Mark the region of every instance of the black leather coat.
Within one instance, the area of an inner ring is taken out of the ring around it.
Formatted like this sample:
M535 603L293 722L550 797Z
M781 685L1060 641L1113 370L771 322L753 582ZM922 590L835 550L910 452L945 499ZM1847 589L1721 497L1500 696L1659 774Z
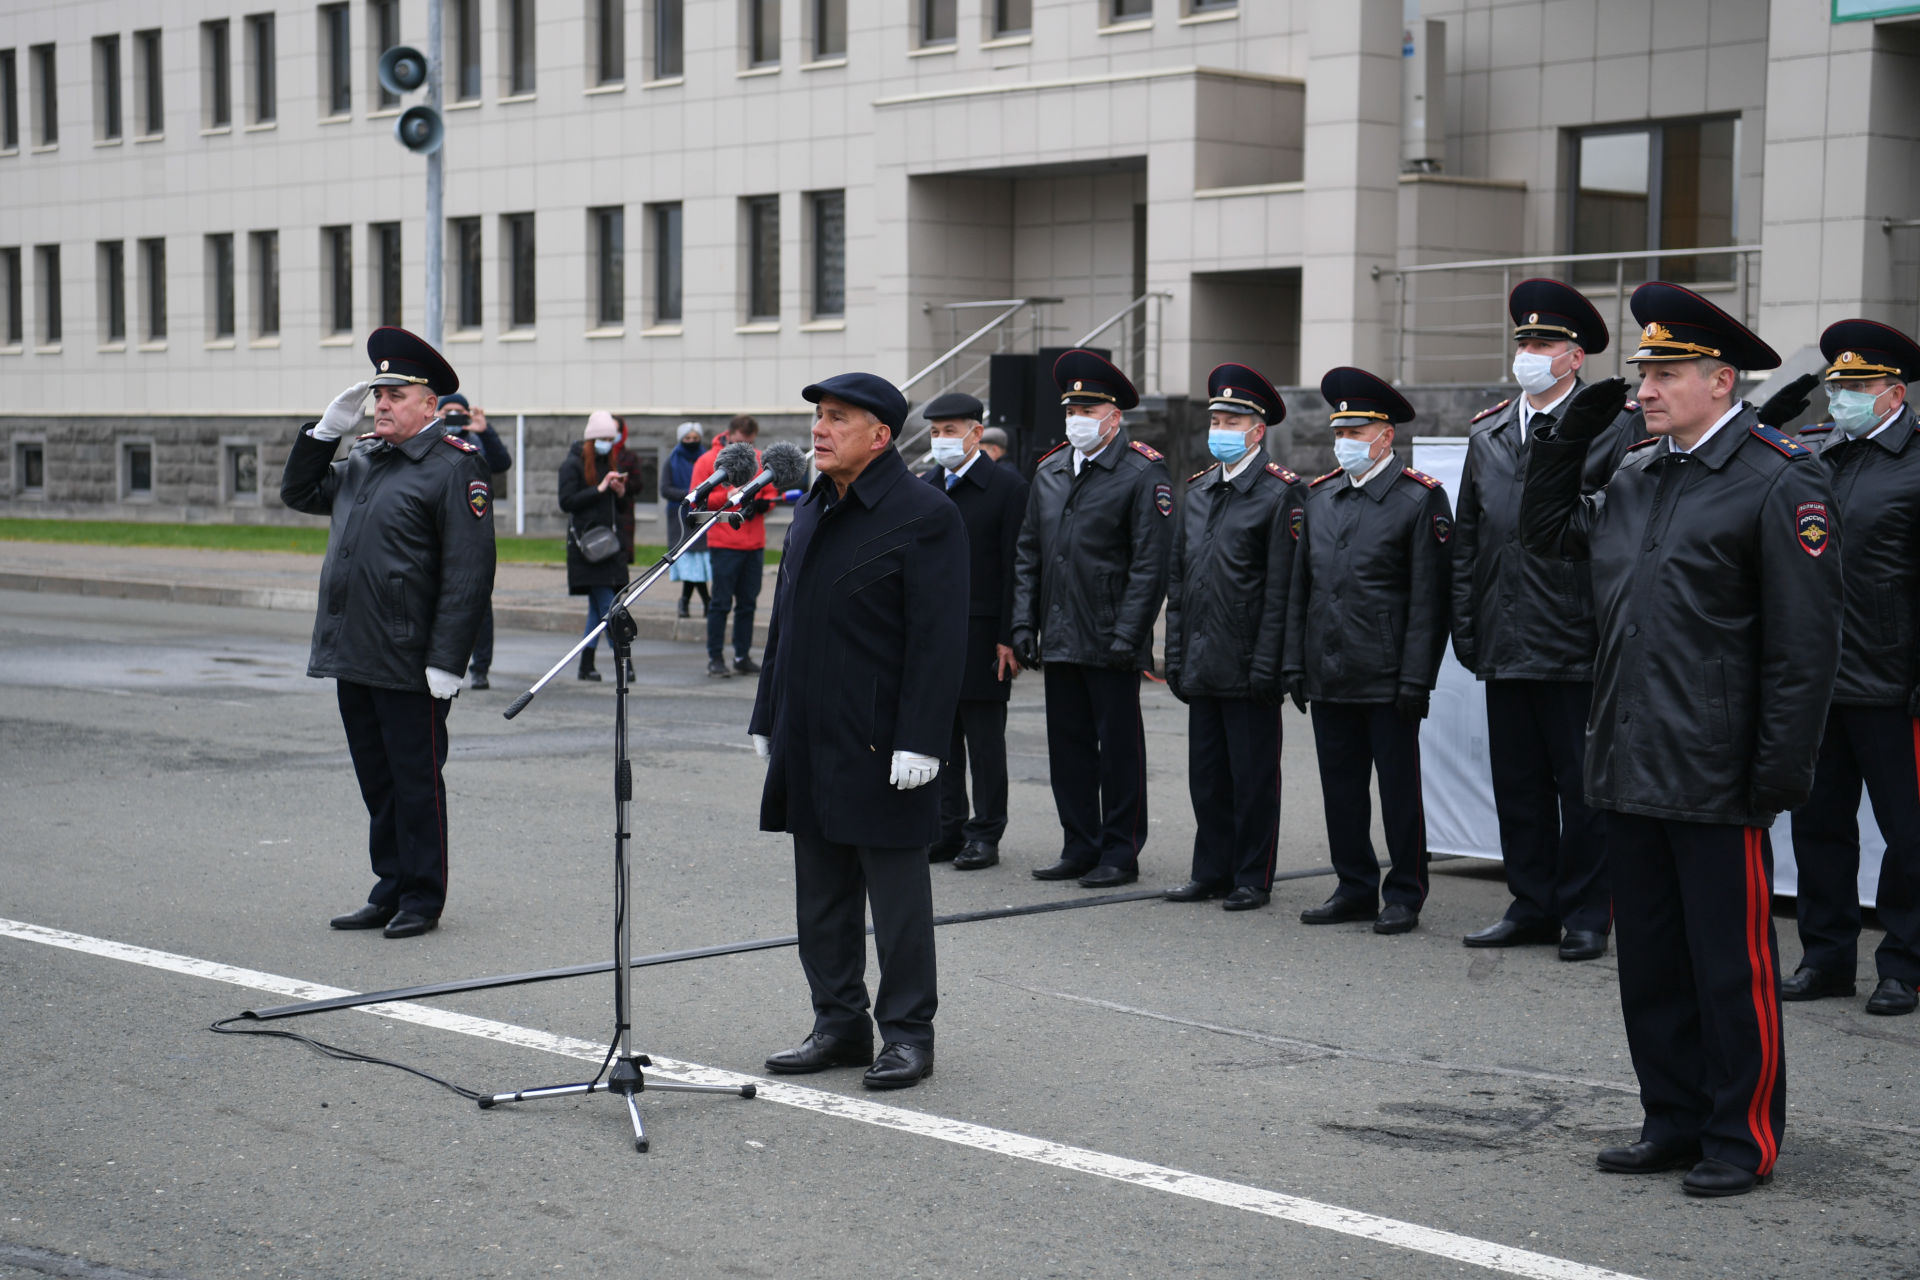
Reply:
M1170 480L1162 455L1147 446L1132 443L1123 427L1099 454L1086 462L1079 477L1073 474L1074 449L1063 444L1038 462L1017 547L1012 629L1036 632L1044 661L1102 666L1115 640L1131 645L1140 669L1151 667L1153 630L1164 597L1172 535L1173 500Z
M1538 554L1591 560L1599 634L1593 697L1586 733L1585 796L1591 806L1659 818L1759 826L1807 798L1832 690L1840 642L1842 543L1827 476L1809 451L1759 423L1750 405L1687 454L1674 453L1662 438L1632 449L1607 486L1587 497L1579 493L1587 448L1535 430L1520 516L1523 542Z
M1262 450L1230 481L1219 464L1189 480L1176 526L1169 578L1165 662L1168 681L1187 697L1248 698L1258 684L1277 696L1297 530L1305 519L1306 487L1297 474L1266 461Z
M1338 703L1392 703L1402 689L1431 691L1448 636L1451 518L1446 495L1438 482L1415 471L1391 466L1357 490L1339 468L1311 482L1290 588L1283 674L1304 674L1308 699Z
M1920 442L1920 423L1911 404L1872 439L1854 440L1824 425L1801 432L1801 442L1816 450L1830 478L1835 504L1847 527L1847 550L1843 561L1844 607L1839 667L1832 701L1840 705L1905 707L1910 715L1920 716L1920 689L1916 689L1920 639Z
M334 461L337 442L315 440L303 426L284 467L280 496L287 507L310 514L331 514L331 526L307 673L390 689L426 693L426 667L464 675L481 620L488 609L496 565L489 471L478 450L434 423L397 447L363 436L344 459Z
M1538 556L1518 544L1519 511L1525 464L1520 398L1504 403L1473 426L1454 508L1451 633L1457 658L1481 680L1591 681L1596 635L1590 573L1585 562ZM1643 415L1624 411L1589 447L1580 490L1589 494L1605 484L1631 445L1646 437Z
M969 543L969 589L966 650L962 671L961 700L1008 701L1012 679L999 679L996 645L1011 645L1014 564L1017 538L1026 508L1029 486L1016 470L996 465L992 459L980 453L949 491L945 469L936 466L923 480L949 497L961 515Z

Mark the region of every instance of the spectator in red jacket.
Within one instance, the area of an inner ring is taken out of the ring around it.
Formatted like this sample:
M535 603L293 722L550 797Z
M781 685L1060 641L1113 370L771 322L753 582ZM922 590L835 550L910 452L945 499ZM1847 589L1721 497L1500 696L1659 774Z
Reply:
M757 673L761 667L750 658L754 614L763 574L765 539L764 502L754 502L751 517L736 530L725 523L717 524L707 536L711 565L711 599L707 616L708 676L725 679L735 672L745 675ZM696 464L691 478L695 488L713 474L719 451L734 442L752 443L758 435L758 423L749 415L739 415ZM723 654L729 610L733 613L734 661L730 672ZM707 507L718 510L728 505L728 491L721 487L708 496ZM760 459L756 449L756 470Z

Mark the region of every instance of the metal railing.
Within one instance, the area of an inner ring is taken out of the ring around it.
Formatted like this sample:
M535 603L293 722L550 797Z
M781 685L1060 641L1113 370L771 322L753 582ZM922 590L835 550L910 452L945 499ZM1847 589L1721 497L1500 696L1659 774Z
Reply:
M978 387L985 392L984 380L994 354L1013 350L1022 339L1029 348L1038 348L1046 330L1043 308L1061 303L1062 299L1050 297L1013 298L947 303L941 308L949 313L950 335L957 334L960 311L996 309L994 317L968 334L900 385L903 394L946 368L947 375L921 400L923 404L948 392ZM897 445L904 454L928 434L929 426L924 420ZM992 346L974 349L991 336ZM1023 327L1015 322L1024 313L1027 322Z
M1631 329L1627 318L1630 287L1656 277L1641 270L1629 274L1628 264L1681 259L1732 258L1732 278L1689 283L1689 287L1704 294L1732 294L1730 312L1743 323L1752 325L1752 259L1761 252L1761 245L1750 244L1604 253L1562 254L1460 261L1374 269L1373 278L1392 273L1397 289L1393 335L1393 381L1406 382L1410 371L1436 365L1491 364L1494 381L1507 381L1511 350L1511 325L1506 302L1515 282L1514 269L1587 264L1612 264L1611 291L1614 373L1622 373L1633 344L1620 338ZM1409 294L1410 277L1478 273L1490 277L1497 270L1501 281L1498 293L1474 292L1427 297ZM1474 315L1483 304L1493 314L1489 320L1471 319L1435 324L1416 324L1415 308L1445 306L1455 314ZM1606 298L1608 286L1581 285L1582 291L1597 299ZM1440 351L1433 348L1443 345L1468 349Z
M1159 394L1162 384L1164 328L1163 315L1165 302L1173 296L1170 291L1149 291L1132 301L1072 344L1077 347L1087 347L1117 324L1128 322L1121 350L1121 363L1138 376L1138 382L1147 394Z

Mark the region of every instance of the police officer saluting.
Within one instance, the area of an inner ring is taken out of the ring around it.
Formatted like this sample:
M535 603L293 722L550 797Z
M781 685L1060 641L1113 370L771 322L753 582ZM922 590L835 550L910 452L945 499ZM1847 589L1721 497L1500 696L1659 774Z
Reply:
M1589 570L1584 563L1535 555L1517 544L1528 430L1536 415L1558 413L1583 385L1579 373L1587 357L1606 350L1610 334L1586 297L1558 280L1534 279L1517 284L1508 298L1516 351L1512 368L1523 395L1484 411L1473 423L1454 514L1452 634L1457 657L1484 683L1492 779L1506 880L1513 899L1501 920L1464 938L1468 948L1557 943L1562 960L1583 961L1603 955L1612 920L1605 868L1604 816L1584 803L1582 777L1586 715L1592 696L1592 661L1596 642ZM1645 434L1630 405L1588 448L1580 491L1592 492L1605 484L1627 449Z
M1166 680L1175 696L1189 706L1189 785L1197 822L1190 880L1165 895L1175 902L1223 897L1227 911L1262 908L1270 899L1280 812L1281 667L1295 540L1303 523L1306 491L1298 475L1269 461L1262 445L1267 429L1285 418L1285 404L1266 378L1246 365L1222 364L1209 375L1209 450L1220 462L1189 479L1175 531L1168 590Z
M1138 394L1124 374L1095 352L1074 349L1060 356L1053 371L1067 414L1067 440L1038 461L1017 549L1011 646L1023 667L1044 667L1050 775L1065 841L1058 861L1031 874L1042 880L1076 879L1084 888L1109 887L1134 882L1148 826L1143 732L1139 706L1140 673L1152 663L1152 632L1165 592L1173 507L1171 484L1160 453L1127 437L1121 414L1138 403Z
M1831 325L1821 338L1832 423L1802 432L1802 441L1818 452L1847 525L1840 667L1815 769L1812 795L1792 815L1793 847L1799 875L1797 914L1804 954L1798 971L1780 985L1782 998L1794 1001L1854 993L1860 914L1857 886L1859 843L1857 816L1863 781L1886 844L1875 905L1887 934L1874 955L1880 982L1865 1005L1869 1014L1898 1015L1914 1011L1920 975L1920 722L1916 645L1920 640L1920 427L1905 384L1920 376L1920 346L1889 326L1858 318Z
M384 929L386 938L414 937L436 928L447 893L447 805L441 773L447 754L446 720L491 596L495 559L489 471L480 451L437 418L439 397L456 391L459 379L437 350L406 330L386 326L373 332L367 346L376 375L341 392L320 420L301 429L282 474L281 500L292 510L332 516L307 674L336 680L338 704L370 824L369 851L376 881L365 906L331 921L336 929ZM334 461L338 439L358 426L369 388L375 397L375 431L359 438L344 459Z
M1609 483L1591 496L1580 493L1589 442L1612 425L1627 397L1625 381L1613 378L1578 392L1560 420L1536 423L1522 502L1521 539L1534 554L1591 561L1599 639L1585 763L1586 801L1605 810L1623 1015L1645 1114L1639 1142L1598 1153L1602 1170L1640 1174L1690 1166L1684 1190L1698 1196L1741 1195L1772 1176L1784 1125L1785 1089L1768 830L1776 815L1805 801L1834 683L1842 601L1840 551L1827 476L1810 451L1770 427L1733 395L1737 370L1775 368L1779 358L1765 343L1705 299L1677 285L1652 281L1634 292L1631 311L1641 324L1639 401L1654 439L1632 449Z
M1312 481L1290 586L1283 681L1298 706L1310 701L1331 856L1339 884L1325 904L1301 912L1305 924L1328 924L1371 918L1376 934L1398 934L1415 929L1428 890L1426 838L1420 788L1419 734L1448 635L1451 514L1439 481L1396 463L1393 426L1413 420L1415 411L1392 386L1363 370L1342 367L1324 375L1320 391L1330 406L1338 468ZM1383 887L1371 837L1370 774L1377 770L1390 867Z

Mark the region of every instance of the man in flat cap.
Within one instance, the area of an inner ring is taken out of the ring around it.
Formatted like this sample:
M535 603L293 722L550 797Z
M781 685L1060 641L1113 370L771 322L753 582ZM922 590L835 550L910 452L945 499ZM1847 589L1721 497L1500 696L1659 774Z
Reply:
M1018 474L1019 470L1017 460L1010 455L1008 437L1004 429L996 426L990 426L983 429L981 437L980 447L987 455L989 460Z
M440 397L455 392L459 379L437 350L406 330L384 326L368 339L375 376L340 393L318 421L304 425L285 464L280 497L291 510L332 517L307 674L337 681L338 704L369 822L369 848L375 883L365 906L330 921L336 930L383 929L387 938L415 937L437 927L447 894L447 805L442 773L447 754L446 720L490 599L495 566L490 473L481 451L437 417ZM368 390L374 395L375 427L336 461L340 439L358 427Z
M796 509L780 561L763 675L749 726L758 752L769 760L760 827L793 834L800 960L812 995L814 1029L800 1046L768 1057L767 1070L788 1075L872 1063L863 1080L871 1088L909 1088L932 1072L937 992L928 848L939 831L938 773L952 737L967 632L968 546L960 512L943 493L914 479L893 443L907 415L907 401L892 384L872 374L850 372L809 386L801 394L818 407L811 434L818 479ZM870 1018L865 977L865 902L870 902L881 975ZM876 1059L871 1041L876 1022L884 1045Z
M1148 827L1144 742L1139 700L1140 673L1152 665L1152 634L1165 592L1174 503L1167 469L1160 453L1128 438L1122 413L1138 404L1138 394L1122 372L1095 352L1077 349L1062 354L1053 370L1066 416L1066 441L1038 460L1018 544L1013 609L1012 647L1023 666L1044 669L1050 778L1064 837L1059 859L1031 873L1041 880L1076 879L1083 888L1104 888L1134 882Z
M1821 338L1831 423L1809 428L1799 435L1825 466L1847 525L1840 660L1809 799L1792 813L1793 850L1798 872L1797 915L1804 955L1797 971L1780 985L1783 1000L1854 994L1860 926L1858 813L1863 784L1886 844L1874 899L1886 935L1874 954L1879 982L1866 1003L1867 1013L1897 1016L1915 1011L1920 970L1920 669L1920 442L1907 384L1920 375L1920 347L1904 334L1874 320L1854 319L1833 324Z
M1645 1115L1639 1142L1598 1152L1602 1170L1631 1174L1689 1167L1683 1189L1696 1196L1740 1195L1771 1178L1785 1122L1785 1084L1768 830L1777 815L1806 801L1834 684L1842 611L1841 548L1828 478L1812 452L1766 424L1734 394L1737 370L1777 367L1773 349L1711 302L1678 285L1651 281L1633 294L1641 404L1652 439L1632 449L1608 483L1593 495L1580 493L1589 443L1612 426L1628 396L1623 379L1599 382L1576 393L1559 419L1542 414L1534 426L1521 509L1521 541L1536 554L1591 562L1598 640L1584 770L1586 802L1605 810L1622 1010Z
M929 852L931 861L950 861L956 870L978 870L998 864L998 846L1007 825L1008 780L1005 733L1011 682L1020 670L1011 647L1013 571L1016 540L1027 503L1028 485L1017 471L995 465L983 448L982 402L969 395L952 391L931 401L923 412L930 425L930 444L937 465L924 479L949 495L965 523L970 551L968 619L960 698L940 785L941 833ZM968 813L967 774L973 782L972 815Z
M1508 300L1515 348L1512 371L1522 395L1485 410L1473 420L1454 513L1451 633L1457 657L1483 683L1488 721L1488 751L1505 877L1512 899L1502 919L1465 937L1467 947L1556 946L1562 960L1583 961L1603 955L1611 925L1611 903L1605 871L1604 816L1584 803L1581 773L1596 639L1589 571L1583 563L1536 555L1516 543L1528 428L1536 415L1557 413L1582 386L1581 367L1610 344L1607 328L1588 298L1560 281L1531 278L1514 287ZM1630 445L1646 435L1637 407L1629 404L1588 448L1581 492L1603 486Z

